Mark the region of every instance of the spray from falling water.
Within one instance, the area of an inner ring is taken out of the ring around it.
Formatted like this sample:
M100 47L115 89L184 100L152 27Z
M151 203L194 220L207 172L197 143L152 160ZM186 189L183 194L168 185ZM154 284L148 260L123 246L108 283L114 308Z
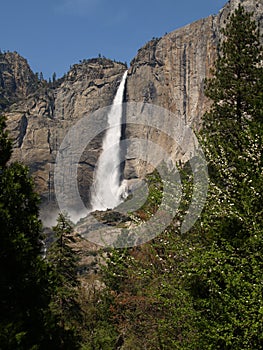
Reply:
M127 75L127 70L123 76L114 99L111 109L108 115L108 123L109 127L106 132L105 136L103 140L102 152L99 159L95 175L94 188L91 198L91 203L92 211L97 210L102 210L111 209L117 206L121 203L123 194L123 187L121 184L121 170L120 163L121 153L120 146L122 122L122 107L123 97Z

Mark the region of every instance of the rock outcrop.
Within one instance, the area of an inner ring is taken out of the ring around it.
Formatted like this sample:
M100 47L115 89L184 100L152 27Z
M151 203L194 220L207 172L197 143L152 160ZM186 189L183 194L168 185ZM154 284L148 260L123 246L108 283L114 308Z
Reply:
M8 53L0 53L0 109L4 110L11 104L18 100L25 98L37 88L38 83L38 79L29 66L26 60L17 53L6 52Z
M111 105L122 75L127 68L124 64L101 58L87 60L73 66L63 78L53 83L42 81L32 72L25 59L15 53L0 54L0 105L8 119L8 124L15 147L13 158L22 161L28 165L36 183L37 190L41 193L43 206L49 202L55 203L53 179L54 165L58 149L68 129L84 116L105 106ZM227 16L240 2L248 11L254 11L262 29L263 3L256 0L230 0L219 14L202 19L170 33L159 39L153 39L139 50L129 69L125 94L125 102L146 102L160 106L172 112L185 123L196 129L200 127L201 117L211 104L204 95L204 86L205 78L209 77L217 55L218 43L221 37L220 30L225 24ZM94 168L100 152L102 135L98 135L90 144L83 154L80 162L78 174L80 194L86 204L89 200L89 189L91 185ZM167 138L155 132L145 134L145 128L128 125L123 132L123 138L143 138L152 136L151 140L172 153L177 151L172 147L167 147ZM150 168L146 167L138 160L130 158L128 148L124 173L127 179L143 177ZM183 152L176 157L183 157ZM97 123L103 122L97 119Z

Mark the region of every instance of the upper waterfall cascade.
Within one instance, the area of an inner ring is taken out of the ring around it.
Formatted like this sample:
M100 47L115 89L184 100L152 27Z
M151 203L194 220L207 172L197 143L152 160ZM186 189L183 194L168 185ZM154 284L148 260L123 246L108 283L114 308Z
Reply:
M115 208L117 206L121 203L123 195L123 187L121 183L121 151L120 147L122 123L122 108L123 98L127 76L127 71L125 71L119 86L109 113L108 116L108 128L103 140L102 152L99 158L97 168L95 173L94 190L91 197L91 204L92 210L103 210Z

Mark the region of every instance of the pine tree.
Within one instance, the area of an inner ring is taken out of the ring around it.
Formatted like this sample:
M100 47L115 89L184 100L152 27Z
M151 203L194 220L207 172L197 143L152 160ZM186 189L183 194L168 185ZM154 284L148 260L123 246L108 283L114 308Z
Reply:
M34 191L33 182L26 167L18 163L11 163L10 158L12 151L12 144L5 129L5 119L0 116L0 350L20 350L73 349L77 348L76 340L70 331L63 328L57 314L51 310L50 305L56 280L53 271L44 259L41 252L42 248L42 226L39 217L39 197Z
M262 300L259 296L263 294L262 277L263 260L260 252L263 248L262 225L263 212L262 207L262 191L263 187L262 166L262 142L263 138L262 121L262 83L263 79L262 58L259 30L250 13L246 13L243 7L240 5L231 16L223 32L224 40L221 44L213 78L207 82L207 94L213 101L211 111L204 115L201 137L209 167L211 184L208 199L199 225L194 229L207 240L206 247L197 251L189 267L189 286L195 301L195 306L200 315L198 322L201 336L200 348L213 349L263 349Z
M263 56L262 51L260 31L256 23L252 18L252 14L246 12L240 4L237 10L231 15L228 22L222 32L224 39L220 46L219 55L215 66L214 77L208 81L206 95L212 99L214 103L210 112L205 115L204 120L203 130L207 132L212 136L215 133L214 137L219 137L225 141L228 137L232 142L239 136L238 131L242 130L243 126L254 120L262 121L262 115L259 111L260 104L262 113L262 62Z
M210 112L206 113L203 118L203 140L210 158L210 175L222 188L230 187L234 179L238 182L242 182L241 171L236 171L236 165L240 159L245 159L249 148L254 147L253 141L262 124L263 116L263 101L262 97L263 75L263 70L262 63L263 57L260 32L256 23L252 18L252 14L246 12L241 4L231 16L222 33L225 39L220 45L219 56L215 66L214 77L207 82L206 95L214 101ZM243 166L245 166L247 171L254 171L254 164L247 164L245 160ZM222 162L225 161L224 167Z
M48 250L47 258L54 274L54 288L52 300L50 306L52 311L56 316L58 320L58 324L61 329L71 334L72 341L77 343L78 337L77 332L80 326L82 317L81 310L78 300L78 293L77 289L80 285L77 272L78 255L76 251L71 247L75 240L71 223L63 214L59 214L57 224L53 229L55 235L55 239ZM63 336L68 337L67 333L63 332L61 334L61 340L63 344ZM74 348L72 343L70 349Z
M205 114L203 118L203 127L202 138L209 162L211 180L214 185L214 189L221 193L221 199L228 197L228 201L236 210L237 221L241 219L243 228L246 219L246 229L260 224L261 201L260 194L262 190L262 178L261 174L262 164L261 148L262 144L263 101L262 97L263 91L263 69L262 65L263 55L259 30L255 22L252 18L252 14L247 13L240 4L238 8L230 17L228 23L223 31L225 39L220 48L221 53L217 60L214 78L208 81L206 94L214 101L210 112ZM234 211L228 208L229 213Z
M48 282L48 269L41 256L41 223L38 217L38 197L34 191L32 179L29 177L27 168L18 163L9 163L12 145L5 130L5 120L1 116L0 121L0 239L0 349L19 349L44 348L52 343L54 334L51 330L52 318L48 308L50 298ZM46 325L50 322L50 328Z
M52 76L52 83L55 83L57 79L56 78L56 73L54 72Z

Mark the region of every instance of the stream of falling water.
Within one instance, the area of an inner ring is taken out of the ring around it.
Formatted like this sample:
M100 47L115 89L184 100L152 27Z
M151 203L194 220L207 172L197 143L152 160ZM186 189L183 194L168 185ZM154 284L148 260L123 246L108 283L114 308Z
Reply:
M102 152L99 158L95 175L94 188L91 198L91 203L92 211L97 210L102 210L111 209L117 206L121 203L123 189L121 185L121 166L120 162L121 158L120 142L121 138L122 120L122 107L124 91L127 77L127 70L123 76L114 99L111 109L108 115L108 125L109 125L103 140Z

